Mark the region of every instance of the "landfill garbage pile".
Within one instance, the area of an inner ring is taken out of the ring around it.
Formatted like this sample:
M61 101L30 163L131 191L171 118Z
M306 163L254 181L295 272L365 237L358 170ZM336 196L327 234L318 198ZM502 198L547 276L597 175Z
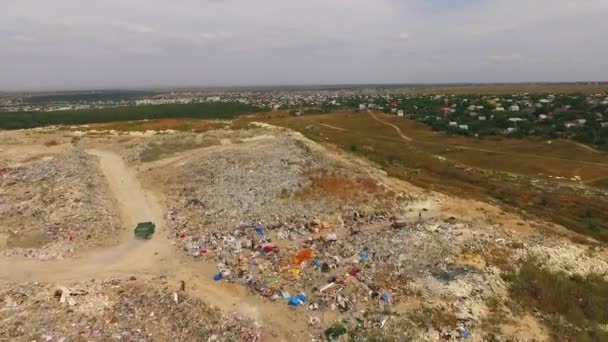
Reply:
M403 302L415 301L431 308L449 311L455 319L433 332L437 335L460 337L460 331L479 328L484 316L485 300L491 297L497 288L504 288L504 283L499 276L499 270L488 264L476 253L500 243L515 241L501 230L487 235L487 227L474 226L460 222L434 219L407 223L381 215L364 216L356 214L342 225L333 225L315 220L301 227L264 227L260 225L239 228L222 234L215 232L208 234L202 241L191 241L197 258L216 262L218 271L213 279L241 284L269 300L310 311L312 327L320 324L315 320L332 311L350 331L371 331L380 329L383 334L398 336L396 332L404 324L416 325L406 313L397 314L395 308ZM423 336L413 328L401 335L409 338Z
M261 341L261 330L251 321L232 315L224 314L218 309L209 306L180 289L178 285L169 283L162 277L149 280L139 280L132 277L77 283L69 286L33 283L14 285L3 285L0 289L0 340L21 341L224 341Z
M160 172L165 172L162 177L167 189L169 208L169 222L176 236L194 236L214 230L223 231L247 224L262 222L266 225L278 225L288 222L306 222L319 217L333 216L337 217L345 213L349 214L358 210L371 208L366 197L362 195L357 198L340 201L331 195L315 188L310 176L311 171L335 174L348 178L360 176L351 171L338 167L336 163L311 152L306 145L286 134L279 134L253 143L236 144L195 156L174 166L174 171L164 167ZM379 196L367 196L375 200ZM382 208L390 205L383 202Z
M82 242L95 243L111 234L113 230L119 227L119 218L113 215L114 205L108 193L107 185L97 166L95 158L76 147L65 152L24 163L16 163L6 160L0 166L0 252L6 255L21 255L43 259L61 258L74 251L77 246L82 246Z

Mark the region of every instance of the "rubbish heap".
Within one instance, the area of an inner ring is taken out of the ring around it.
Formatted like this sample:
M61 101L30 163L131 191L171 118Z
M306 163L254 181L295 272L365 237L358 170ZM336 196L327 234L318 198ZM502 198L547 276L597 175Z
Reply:
M218 309L209 306L200 300L178 289L176 284L169 283L162 278L144 280L121 278L77 283L58 287L50 284L30 283L15 285L7 284L0 289L0 336L8 340L41 341L64 341L83 340L107 341L111 340L132 341L262 341L262 332L252 321L228 314L224 314Z
M0 234L8 235L5 250L0 245L0 253L7 255L17 254L44 259L62 258L84 244L79 242L93 243L97 240L112 235L112 231L120 227L118 217L114 215L114 205L108 192L105 180L98 170L95 158L76 147L63 153L45 157L27 163L5 162L0 166L0 230Z

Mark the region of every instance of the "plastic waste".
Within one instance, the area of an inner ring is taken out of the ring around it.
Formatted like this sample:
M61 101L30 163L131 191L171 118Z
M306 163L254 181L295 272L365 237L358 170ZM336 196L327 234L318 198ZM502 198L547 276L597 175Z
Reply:
M312 260L313 256L313 251L310 249L304 249L300 251L299 251L294 258L293 264L296 266L302 265L301 264L306 261L311 260Z
M264 231L262 226L258 224L258 225L255 226L255 230L257 234L261 237L265 236L264 235Z
M471 333L464 327L460 327L459 332L461 337L465 339L469 338L471 335Z
M359 255L361 261L365 261L368 260L369 256L367 251L362 251Z
M220 281L222 279L222 275L221 273L217 273L218 274L215 274L213 279L215 280L213 281Z
M353 277L357 277L359 275L360 271L360 269L356 267L352 267L348 270L348 274L352 276Z
M391 296L387 293L382 293L381 296L380 296L383 301L387 302L391 302L392 300Z
M292 306L296 306L296 307L300 306L307 301L308 297L304 293L300 293L296 295L289 298L288 303L288 305Z

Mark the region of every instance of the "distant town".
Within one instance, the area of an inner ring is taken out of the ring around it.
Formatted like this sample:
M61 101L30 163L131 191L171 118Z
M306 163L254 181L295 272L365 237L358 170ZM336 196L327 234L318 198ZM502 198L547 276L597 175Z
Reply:
M337 110L380 111L421 122L440 132L471 136L505 135L517 137L530 136L571 139L608 150L608 92L589 94L553 94L521 93L505 95L490 95L400 94L389 89L365 88L348 88L344 89L303 89L223 91L175 91L163 92L131 91L110 91L44 94L5 95L0 97L0 112L45 112L87 110L121 107L208 103L239 103L249 106L257 111L288 111L292 116L328 113Z

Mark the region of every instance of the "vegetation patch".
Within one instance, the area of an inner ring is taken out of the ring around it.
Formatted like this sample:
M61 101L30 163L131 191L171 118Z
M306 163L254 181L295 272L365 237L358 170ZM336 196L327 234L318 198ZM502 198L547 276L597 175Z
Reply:
M192 118L204 119L219 118L233 118L241 114L258 110L250 105L234 102L219 102L214 103L174 104L118 107L108 108L73 110L54 112L10 112L0 113L0 129L23 129L53 125L80 125L84 124L151 119Z
M490 192L491 197L503 203L508 204L513 204L515 203L512 196L508 193L504 191L494 191Z
M509 274L504 277L510 282L509 289L511 297L524 308L530 310L537 310L550 318L548 319L557 340L596 341L608 341L608 332L600 327L608 323L608 282L598 276L592 276L584 277L576 275L568 275L562 272L554 273L542 267L533 259L524 263L518 272Z

